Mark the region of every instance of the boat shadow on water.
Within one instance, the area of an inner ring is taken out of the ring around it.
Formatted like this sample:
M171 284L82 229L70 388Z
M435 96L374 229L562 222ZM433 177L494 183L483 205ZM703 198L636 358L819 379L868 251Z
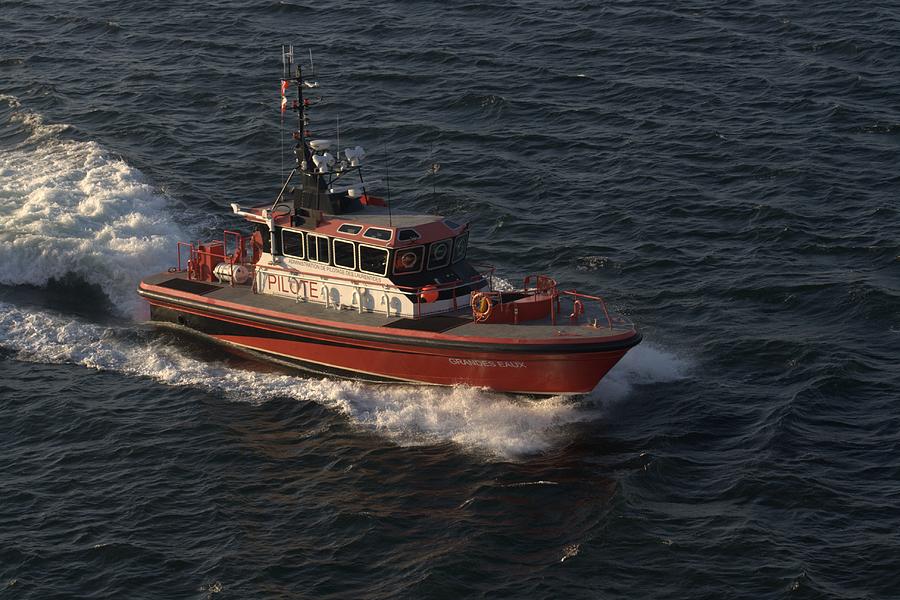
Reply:
M60 278L53 278L43 285L0 285L0 302L7 302L16 306L28 306L44 310L48 310L66 315L76 316L90 322L100 324L113 324L122 320L116 316L115 307L99 285L93 284L74 274L68 274Z

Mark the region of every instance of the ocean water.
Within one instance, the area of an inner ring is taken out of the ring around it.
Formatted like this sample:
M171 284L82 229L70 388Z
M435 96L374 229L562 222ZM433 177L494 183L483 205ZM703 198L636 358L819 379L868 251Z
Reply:
M295 1L158 6L151 3L2 0L0 4L0 598L900 598L900 217L900 7L847 3L582 2L493 4L410 2L333 5ZM474 218L470 256L494 264L509 285L530 273L551 273L568 286L602 295L641 326L646 339L587 397L536 400L476 390L368 384L313 378L230 357L197 341L152 329L135 287L142 275L172 266L177 240L201 239L232 224L228 204L272 199L290 161L278 110L281 43L290 43L321 72L313 132L367 148L371 177L389 178L394 206Z

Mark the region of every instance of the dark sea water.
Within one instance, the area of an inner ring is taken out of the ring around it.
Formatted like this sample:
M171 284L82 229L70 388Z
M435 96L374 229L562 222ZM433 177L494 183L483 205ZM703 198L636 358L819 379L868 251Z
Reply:
M332 3L289 1L182 3L0 0L0 598L900 598L900 217L900 8L894 3L668 2ZM471 254L514 283L530 272L552 272L567 286L601 293L642 327L646 339L588 397L533 400L475 390L373 385L307 378L224 357L214 348L141 325L148 312L134 292L139 277L174 264L175 240L203 238L229 225L228 203L271 200L284 173L279 112L280 45L287 41L319 66L322 102L313 115L316 134L332 138L339 118L342 143L367 147L371 176L389 177L394 206L474 217Z

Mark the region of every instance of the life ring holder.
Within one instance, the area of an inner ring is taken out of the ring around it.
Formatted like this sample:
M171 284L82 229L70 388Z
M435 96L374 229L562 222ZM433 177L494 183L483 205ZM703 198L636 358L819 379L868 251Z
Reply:
M475 322L485 322L490 316L493 306L493 304L489 296L481 292L475 292L472 297L471 302L471 308Z
M577 299L573 303L573 310L569 317L573 322L577 321L578 317L584 314L584 306L581 300Z

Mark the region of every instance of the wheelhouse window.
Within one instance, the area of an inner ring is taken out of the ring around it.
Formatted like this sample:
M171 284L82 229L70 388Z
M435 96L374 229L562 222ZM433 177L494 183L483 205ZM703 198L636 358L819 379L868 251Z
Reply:
M392 230L370 227L362 234L366 237L383 241L390 241L392 237Z
M356 260L355 243L337 239L333 239L333 259L334 265L348 269L355 270L356 266Z
M467 232L455 238L453 252L453 256L452 260L454 263L464 259L466 256L467 250L468 232Z
M297 258L304 258L304 249L303 236L302 232L287 230L282 230L282 253L285 255Z
M420 238L420 236L416 230L412 229L403 229L398 231L398 240L402 242L408 241L412 241L416 240Z
M450 263L452 250L452 241L448 239L432 243L429 247L428 262L428 269L431 270L447 266Z
M393 269L394 274L402 274L415 273L421 271L423 262L424 250L424 246L414 246L416 247L407 248L396 251Z
M359 267L361 271L372 274L383 276L387 275L388 253L386 249L369 246L359 245Z
M358 225L348 224L342 224L338 229L339 232L344 233L355 235L359 233L362 229L362 226Z
M307 237L307 248L309 260L322 263L329 263L329 241L327 237L309 234Z

